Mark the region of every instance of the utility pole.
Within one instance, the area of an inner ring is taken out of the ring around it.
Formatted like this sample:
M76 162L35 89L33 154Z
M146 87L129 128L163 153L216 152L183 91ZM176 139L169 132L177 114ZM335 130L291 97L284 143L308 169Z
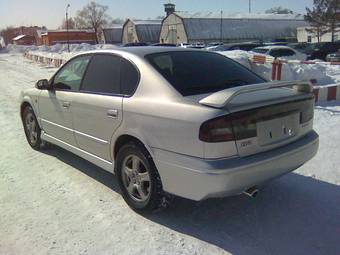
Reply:
M69 41L69 33L68 18L68 9L70 6L70 4L68 4L66 8L66 24L67 38L67 42L68 52L70 52Z
M221 9L221 13L220 28L220 41L222 44L223 38L223 12Z
M251 0L249 0L249 15L251 12Z

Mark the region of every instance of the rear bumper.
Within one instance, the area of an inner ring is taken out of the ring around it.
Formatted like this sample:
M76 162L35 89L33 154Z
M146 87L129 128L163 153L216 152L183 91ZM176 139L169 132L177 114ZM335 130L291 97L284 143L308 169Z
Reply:
M182 155L158 149L154 149L154 160L162 180L164 190L172 194L197 201L213 197L220 197L238 194L251 187L263 183L292 171L293 171L315 156L317 152L319 144L318 134L314 131L312 131L304 137L288 145L269 151L242 158L241 157L213 160L206 160Z

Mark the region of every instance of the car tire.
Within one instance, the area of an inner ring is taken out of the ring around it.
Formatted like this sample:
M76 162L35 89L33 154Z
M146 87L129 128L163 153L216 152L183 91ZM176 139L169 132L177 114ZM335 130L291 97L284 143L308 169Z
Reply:
M31 147L35 150L40 150L42 146L41 134L41 130L38 122L34 112L31 106L27 106L23 111L22 116L22 120L26 137L27 141Z
M132 142L130 142L123 146L119 151L116 158L116 171L115 171L121 191L123 197L127 204L134 210L138 212L150 212L166 208L169 204L172 197L163 191L161 180L152 158L143 145Z

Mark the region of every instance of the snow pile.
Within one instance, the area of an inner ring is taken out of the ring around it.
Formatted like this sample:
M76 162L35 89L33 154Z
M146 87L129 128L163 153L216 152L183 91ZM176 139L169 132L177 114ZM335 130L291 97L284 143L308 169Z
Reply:
M250 53L246 51L239 50L236 50L232 51L227 51L217 52L225 56L234 60L250 69L251 69L251 64L249 59L252 58L253 55Z
M19 53L24 53L31 50L36 50L39 48L36 46L32 46L18 45L8 44L5 48L0 51L3 53L14 53L12 54Z
M283 64L282 73L282 80L286 81L297 80L307 80L316 79L319 86L320 85L325 85L339 83L340 81L340 65L330 65L324 62L320 62L313 64L301 64L297 61L296 63ZM249 68L259 75L263 77L268 80L271 80L272 72L272 63L258 64L252 63L249 59L253 58L253 54L249 52L238 50L233 51L218 52L221 54L228 57Z
M336 66L337 72L337 77L332 77L329 72L332 66L323 63L309 64L300 64L291 63L283 65L282 76L282 80L305 80L316 79L318 84L322 85L336 83L337 80L340 79L340 66Z
M113 45L107 45L103 44L93 45L84 43L80 44L69 44L70 49L70 53L68 53L68 48L67 44L57 44L50 46L43 45L39 46L34 46L14 45L10 44L2 51L8 53L23 53L28 52L36 55L45 57L66 58L66 59L71 55L81 52L100 49L113 49L117 47Z

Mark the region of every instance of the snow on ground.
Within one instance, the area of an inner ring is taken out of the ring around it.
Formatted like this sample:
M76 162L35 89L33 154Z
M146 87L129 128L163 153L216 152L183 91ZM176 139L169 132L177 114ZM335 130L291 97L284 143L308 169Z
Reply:
M161 213L148 215L140 215L130 210L119 194L119 190L114 176L78 157L62 149L55 147L42 152L36 152L29 147L25 139L19 115L19 94L22 89L31 88L36 80L50 77L55 70L35 64L17 54L0 54L0 142L0 254L12 255L78 254L206 254L262 254L320 254L335 255L340 254L339 238L340 234L340 159L339 155L340 149L340 103L317 106L315 114L315 129L320 133L320 151L314 159L298 170L266 185L258 197L254 200L241 196L210 200L198 203L178 198L174 202L173 207Z

